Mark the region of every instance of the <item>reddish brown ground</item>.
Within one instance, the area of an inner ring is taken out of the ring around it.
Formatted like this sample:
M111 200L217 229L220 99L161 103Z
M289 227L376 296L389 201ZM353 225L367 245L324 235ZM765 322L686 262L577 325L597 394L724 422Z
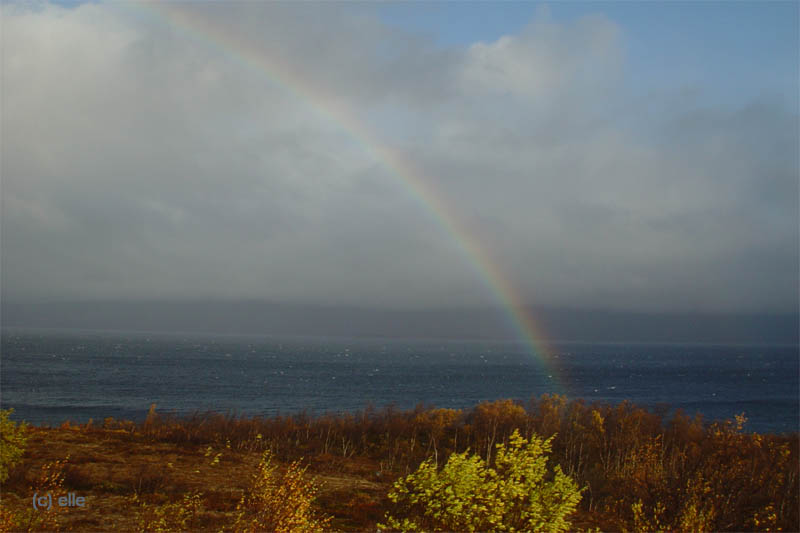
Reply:
M31 428L26 452L21 463L12 470L10 478L2 485L2 506L18 516L18 527L38 529L36 513L32 511L33 488L44 464L66 459L62 494L72 493L85 497L86 507L63 508L56 517L62 530L91 531L129 531L137 529L140 509L133 500L136 494L146 503L159 504L180 500L185 493L201 492L204 508L200 517L203 530L218 531L232 523L235 509L261 456L260 452L244 452L222 447L191 447L148 441L139 435L120 430L69 428ZM316 456L309 464L308 474L314 477L320 489L315 503L319 512L333 516L331 525L335 530L352 531L372 530L383 515L382 508L390 485L389 480L381 480L377 463L368 459ZM221 454L218 463L213 464L217 454Z

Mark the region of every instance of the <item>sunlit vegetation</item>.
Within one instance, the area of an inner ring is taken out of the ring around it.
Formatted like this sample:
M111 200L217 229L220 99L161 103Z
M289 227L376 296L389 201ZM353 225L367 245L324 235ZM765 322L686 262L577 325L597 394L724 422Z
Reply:
M131 508L135 509L138 520L136 526L136 531L159 533L174 531L189 531L199 527L203 508L202 496L196 492L189 492L177 501L158 505L148 504L140 498L138 493L134 493L130 501Z
M60 529L59 514L65 510L56 504L43 508L34 509L32 505L25 506L21 511L13 512L3 506L2 520L0 522L0 532L21 531L25 532L42 531L56 531ZM64 468L69 458L43 463L33 474L33 478L29 487L31 495L51 493L58 494L63 492L65 476Z
M237 513L234 528L235 532L252 533L267 531L278 533L285 533L297 531L310 532L324 531L330 521L329 517L318 516L311 506L318 489L314 482L305 476L306 468L297 461L291 462L283 473L279 473L270 452L266 451L256 469L249 490L244 493L237 507Z
M547 395L524 403L507 400L484 403L466 411L420 407L410 410L368 408L358 413L315 416L304 414L263 418L207 413L180 419L151 412L143 423L108 419L101 424L64 424L58 428L28 428L25 454L9 468L3 491L0 528L11 520L17 529L42 530L33 522L47 520L64 529L177 530L221 530L274 528L280 501L291 501L301 517L285 515L286 532L303 522L301 529L373 531L388 519L428 530L450 529L438 519L450 513L446 496L410 504L407 496L421 487L436 487L434 491L458 491L466 502L481 498L475 481L509 473L509 458L532 446L539 453L521 462L544 470L541 478L530 476L532 490L502 497L512 509L525 509L530 498L543 498L541 490L560 479L567 496L581 492L573 514L566 505L560 515L571 530L793 531L800 530L798 435L764 435L747 433L743 416L724 423L705 424L699 416L648 410L625 402L611 407ZM32 490L55 465L61 473L61 489L88 497L86 509L64 509L47 517L30 515ZM498 519L487 508L453 529L485 529L481 520ZM426 509L438 506L442 516L431 518ZM294 486L292 494L279 491L280 484Z
M17 463L23 454L26 442L26 424L18 424L10 419L13 409L7 410L0 410L0 483L4 482L8 477L9 469Z
M581 498L578 485L556 465L553 472L548 472L547 456L551 448L551 439L545 440L533 435L530 442L514 430L507 445L498 443L493 467L477 455L471 455L467 452L451 454L443 468L439 469L434 459L427 459L415 472L395 482L388 496L395 508L386 516L386 524L379 527L400 531L526 531L559 532L567 530L570 525L568 518L574 511Z

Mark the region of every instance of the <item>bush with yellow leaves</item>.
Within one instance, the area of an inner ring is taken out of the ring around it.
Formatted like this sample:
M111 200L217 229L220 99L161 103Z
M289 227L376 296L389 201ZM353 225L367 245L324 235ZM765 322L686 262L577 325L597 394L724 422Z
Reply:
M311 507L318 488L313 481L305 477L306 467L302 467L298 461L292 462L284 472L280 473L274 464L272 455L268 450L263 456L253 476L250 488L242 497L237 507L237 517L233 530L237 532L255 532L268 531L278 533L324 531L330 522L330 518L317 515Z
M0 533L13 532L26 532L40 531L55 532L60 530L59 515L64 508L51 501L49 508L39 508L27 507L20 511L14 512L5 508L0 509ZM70 457L64 459L46 463L42 465L38 475L30 487L31 493L45 496L49 493L53 499L62 492L65 475L65 467Z
M203 507L202 495L198 492L186 493L180 501L155 506L146 504L137 493L131 499L131 504L138 506L138 518L137 531L144 533L163 533L175 531L187 531L197 527Z
M387 513L386 524L380 524L382 528L405 531L539 531L558 532L567 530L570 526L568 518L574 511L581 499L581 492L576 483L557 466L550 472L547 466L547 456L550 452L552 438L546 440L534 435L529 442L515 430L510 437L508 445L496 445L495 464L492 469L479 455L468 455L468 452L452 454L441 471L431 459L422 463L417 471L397 481L388 497L395 505L394 512Z
M13 409L7 410L0 410L0 483L4 482L8 477L10 469L18 463L24 452L27 439L27 426L24 422L19 425L8 418L13 413Z

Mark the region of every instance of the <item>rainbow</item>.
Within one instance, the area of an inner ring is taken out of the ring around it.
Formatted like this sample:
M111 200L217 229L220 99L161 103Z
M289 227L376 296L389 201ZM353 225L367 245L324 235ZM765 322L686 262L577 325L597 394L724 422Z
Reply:
M338 126L360 145L364 150L402 183L456 244L460 252L473 267L481 280L505 311L511 324L532 355L545 366L556 390L560 392L566 390L561 380L556 355L547 346L544 340L545 336L501 269L488 255L478 241L466 229L445 200L424 177L424 173L410 160L380 141L378 136L371 128L331 94L327 94L277 55L269 56L264 49L248 41L244 36L225 29L220 25L177 2L161 2L129 3L125 2L115 6L140 7L163 18L168 22L224 53L245 67L256 71L293 97L308 105L320 116Z

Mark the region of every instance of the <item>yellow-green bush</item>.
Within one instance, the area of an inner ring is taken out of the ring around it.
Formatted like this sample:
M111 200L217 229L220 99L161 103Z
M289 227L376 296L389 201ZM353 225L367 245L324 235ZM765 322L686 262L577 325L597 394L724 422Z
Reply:
M379 527L404 531L543 531L560 532L570 528L569 516L573 513L581 498L581 492L576 483L557 466L550 472L547 466L547 456L550 452L552 438L546 440L534 435L529 442L515 430L506 445L496 445L495 464L492 468L480 456L467 453L452 454L441 471L431 459L423 462L417 471L397 481L388 497L395 505L394 511L386 514L386 524Z
M27 438L26 435L27 426L23 423L18 425L8 418L13 413L13 409L8 410L0 410L0 482L4 482L8 477L9 471L20 458L23 454Z

